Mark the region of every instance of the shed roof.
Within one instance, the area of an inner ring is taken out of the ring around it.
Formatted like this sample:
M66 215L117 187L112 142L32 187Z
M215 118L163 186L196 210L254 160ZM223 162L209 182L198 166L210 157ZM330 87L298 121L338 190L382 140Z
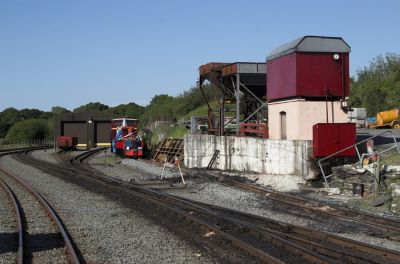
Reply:
M111 119L117 118L121 116L111 113L97 111L89 110L88 111L76 112L67 113L63 114L60 115L55 118L55 122L64 121L70 121L85 122L90 118L94 119L96 121L111 121Z
M271 60L294 52L329 52L348 53L351 51L351 47L340 37L313 36L303 36L292 41L282 45L272 51L267 58L267 60Z

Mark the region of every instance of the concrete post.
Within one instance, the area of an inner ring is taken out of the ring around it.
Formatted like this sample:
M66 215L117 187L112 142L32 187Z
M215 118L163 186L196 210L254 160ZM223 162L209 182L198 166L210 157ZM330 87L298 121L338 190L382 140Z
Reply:
M191 116L191 134L195 134L196 132L196 120L195 116Z

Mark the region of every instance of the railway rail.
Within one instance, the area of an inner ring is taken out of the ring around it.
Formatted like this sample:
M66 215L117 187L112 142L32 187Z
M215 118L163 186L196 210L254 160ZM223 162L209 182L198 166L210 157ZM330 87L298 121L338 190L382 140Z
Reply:
M80 257L77 252L70 237L61 220L57 214L46 199L23 180L0 167L0 173L3 179L0 179L0 186L6 194L13 209L13 212L17 228L17 233L16 238L18 246L17 255L17 263L25 263L29 262L33 251L35 250L36 245L28 240L28 221L23 221L26 216L18 197L16 194L16 188L18 188L20 193L23 192L29 193L33 204L40 204L40 207L44 210L45 214L49 219L49 222L57 228L59 237L61 237L64 248L65 258L71 263L80 263ZM32 147L22 150L12 150L7 152L3 152L1 156L18 153L25 151L32 150ZM12 183L14 187L12 190L7 182ZM43 225L42 221L39 225ZM4 180L5 177L9 180ZM26 211L27 206L24 206ZM33 148L35 150L39 148Z
M302 197L302 196L279 192L259 186L235 180L225 176L213 176L209 174L204 174L209 179L213 179L226 186L235 188L260 194L265 198L276 201L279 205L286 205L297 210L301 211L306 215L313 213L317 216L322 216L329 219L335 219L341 221L345 221L358 224L370 229L371 235L383 237L390 240L396 241L400 241L400 221L397 219L379 216L360 211L351 210L344 208L339 208L327 203L310 200L310 198ZM151 164L159 166L156 162Z
M228 241L233 245L268 263L296 262L311 263L400 263L400 253L398 252L329 234L319 231L274 221L266 218L181 198L137 185L118 180L93 171L81 163L97 150L94 150L70 160L70 167L62 166L36 160L28 155L18 155L19 159L44 171L61 175L70 175L111 187L115 190L139 197L175 214L189 222L195 223L212 235L216 235Z
M315 201L300 196L278 192L252 184L244 183L224 177L218 177L217 180L224 185L261 194L268 199L274 200L280 204L284 204L296 207L307 213L312 212L316 214L332 217L338 220L345 220L351 222L360 224L366 227L380 230L382 235L383 233L386 238L391 240L400 241L400 220L378 216L359 211L354 211L343 208L339 208L328 204Z

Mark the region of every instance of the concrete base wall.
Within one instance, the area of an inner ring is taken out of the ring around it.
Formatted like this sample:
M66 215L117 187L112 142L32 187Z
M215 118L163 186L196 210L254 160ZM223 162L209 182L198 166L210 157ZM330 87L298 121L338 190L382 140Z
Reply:
M305 140L276 140L228 136L198 135L186 135L184 141L184 162L186 167L193 168L203 168L207 166L216 150L220 151L219 156L212 167L223 170L230 170L254 172L266 174L283 175L294 175L306 177L313 173L308 161L311 153L311 141Z
M272 139L281 139L281 114L282 112L286 113L286 139L291 140L312 140L313 128L312 130L313 124L331 122L340 123L347 123L347 114L342 111L340 102L337 101L333 102L328 102L328 109L325 101L305 101L302 99L297 99L295 100L285 101L270 103L268 105L268 116L269 138ZM328 121L326 118L326 110L328 110ZM333 107L333 121L332 118L332 105Z

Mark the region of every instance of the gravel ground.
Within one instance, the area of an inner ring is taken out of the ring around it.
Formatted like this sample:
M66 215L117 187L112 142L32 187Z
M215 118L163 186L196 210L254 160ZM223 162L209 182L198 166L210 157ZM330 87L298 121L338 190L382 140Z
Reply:
M123 206L116 201L111 200L99 194L90 192L83 188L43 173L36 169L22 164L10 157L6 156L0 159L0 163L26 180L46 197L52 204L68 229L86 261L90 263L217 263L218 261L208 256L205 252L193 247L181 239L176 234L144 217L139 213Z
M59 234L57 228L52 224L51 220L47 217L46 212L37 201L36 199L32 197L30 193L9 177L2 175L0 177L7 183L16 196L23 211L22 212L23 222L25 222L25 231L24 240L30 251L27 260L32 259L32 263L67 263L67 261Z
M2 188L0 188L0 263L16 263L17 259L17 255L15 251L17 246L16 247L15 238L13 241L11 237L16 238L17 234L16 225L12 212L12 208L11 203L8 202L8 198L6 194ZM2 179L2 174L0 176Z
M37 158L38 159L53 163L57 163L59 160L56 155L57 153L58 152L53 150L55 149L47 149L43 150L40 150L31 152L33 157Z
M105 158L103 153L99 153L91 159L87 161L91 166L107 174L117 178L124 181L134 181L138 182L145 181L155 181L159 180L162 172L162 167L153 165L146 162L140 160L130 159L121 159L115 156L111 153L107 153ZM164 177L167 178L177 177L179 176L178 172L176 168L172 168L166 167L164 173ZM108 160L105 166L104 160Z
M398 251L400 251L400 244L395 242L367 235L367 231L350 224L339 224L334 220L329 220L322 224L314 219L312 215L297 216L295 212L291 213L287 208L263 197L258 194L224 186L216 182L203 178L198 178L185 175L186 178L187 188L164 190L167 192L179 196L203 202L250 213L262 216L287 223L314 228L345 237ZM141 181L146 181L158 179L162 168L140 160L125 159L120 162L115 162L112 167L108 166L100 165L96 160L100 157L91 159L91 166L108 175L126 181L133 181L140 184ZM175 169L168 170L169 177L178 175Z

